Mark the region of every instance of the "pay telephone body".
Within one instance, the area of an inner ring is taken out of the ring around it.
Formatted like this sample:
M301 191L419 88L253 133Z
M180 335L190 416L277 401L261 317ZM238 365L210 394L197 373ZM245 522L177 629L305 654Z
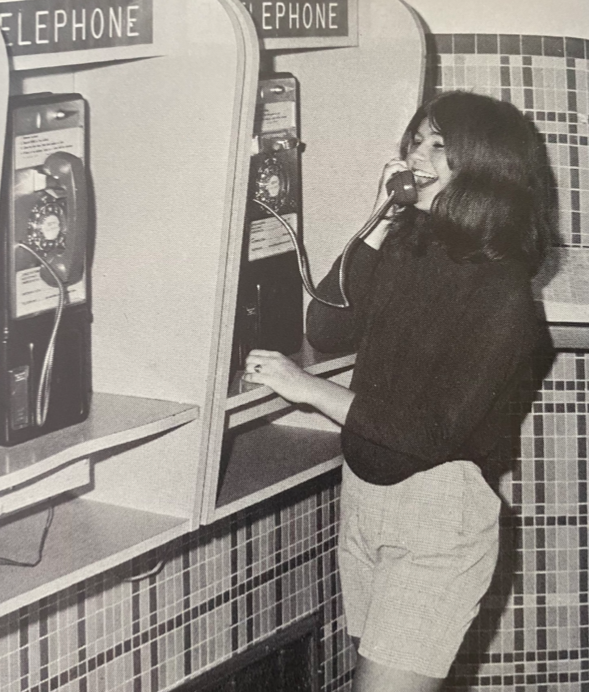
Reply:
M278 73L260 77L253 136L248 197L238 291L232 359L231 376L244 367L245 358L252 348L276 350L288 355L300 350L303 337L303 309L302 286L296 255L290 236L273 214L256 202L262 202L287 221L301 238L302 232L300 143L297 81L290 73Z
M84 420L89 413L91 385L90 372L90 325L88 247L88 186L86 170L86 104L79 94L44 94L12 97L9 107L2 189L2 213L0 237L0 259L3 278L0 287L0 316L2 335L0 350L0 445L13 445Z

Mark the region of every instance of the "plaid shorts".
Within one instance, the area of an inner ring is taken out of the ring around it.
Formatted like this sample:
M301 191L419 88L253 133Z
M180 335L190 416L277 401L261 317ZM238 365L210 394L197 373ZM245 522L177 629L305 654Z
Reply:
M436 678L446 677L467 630L478 612L480 600L488 589L497 561L500 500L484 480L478 467L470 461L453 461L415 475L396 485L378 486L361 481L344 463L342 490L339 563L348 633L360 639L359 654L379 664Z

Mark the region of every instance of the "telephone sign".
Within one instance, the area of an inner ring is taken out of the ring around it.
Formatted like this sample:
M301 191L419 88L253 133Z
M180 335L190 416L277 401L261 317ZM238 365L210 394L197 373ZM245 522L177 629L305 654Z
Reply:
M52 53L153 43L153 0L6 0L0 2L0 27L9 52L13 56Z

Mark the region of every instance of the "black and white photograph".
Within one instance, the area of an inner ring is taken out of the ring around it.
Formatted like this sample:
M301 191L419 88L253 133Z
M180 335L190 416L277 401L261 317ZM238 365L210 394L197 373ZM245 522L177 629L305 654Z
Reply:
M576 0L0 0L0 514L0 692L589 692L589 1Z

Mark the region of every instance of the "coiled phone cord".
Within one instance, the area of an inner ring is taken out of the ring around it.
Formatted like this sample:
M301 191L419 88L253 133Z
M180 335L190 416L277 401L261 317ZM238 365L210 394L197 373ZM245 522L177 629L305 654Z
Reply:
M51 275L58 287L58 303L55 314L54 324L43 362L36 398L35 415L35 422L38 427L42 427L46 422L48 411L51 392L51 385L56 339L62 316L66 298L65 293L65 289L63 283L54 270L38 253L29 246L23 243L17 243L17 247L19 247L26 250L35 257Z
M350 303L345 286L347 262L352 249L357 242L367 236L385 218L385 214L393 202L395 195L394 189L377 210L369 218L359 231L351 237L344 248L341 257L338 276L339 282L339 288L342 298L342 303L335 303L322 298L318 295L311 279L309 266L305 248L299 235L288 222L268 205L260 200L254 198L253 201L273 215L288 232L294 246L296 253L299 272L306 290L312 298L325 305L342 309L350 307Z

